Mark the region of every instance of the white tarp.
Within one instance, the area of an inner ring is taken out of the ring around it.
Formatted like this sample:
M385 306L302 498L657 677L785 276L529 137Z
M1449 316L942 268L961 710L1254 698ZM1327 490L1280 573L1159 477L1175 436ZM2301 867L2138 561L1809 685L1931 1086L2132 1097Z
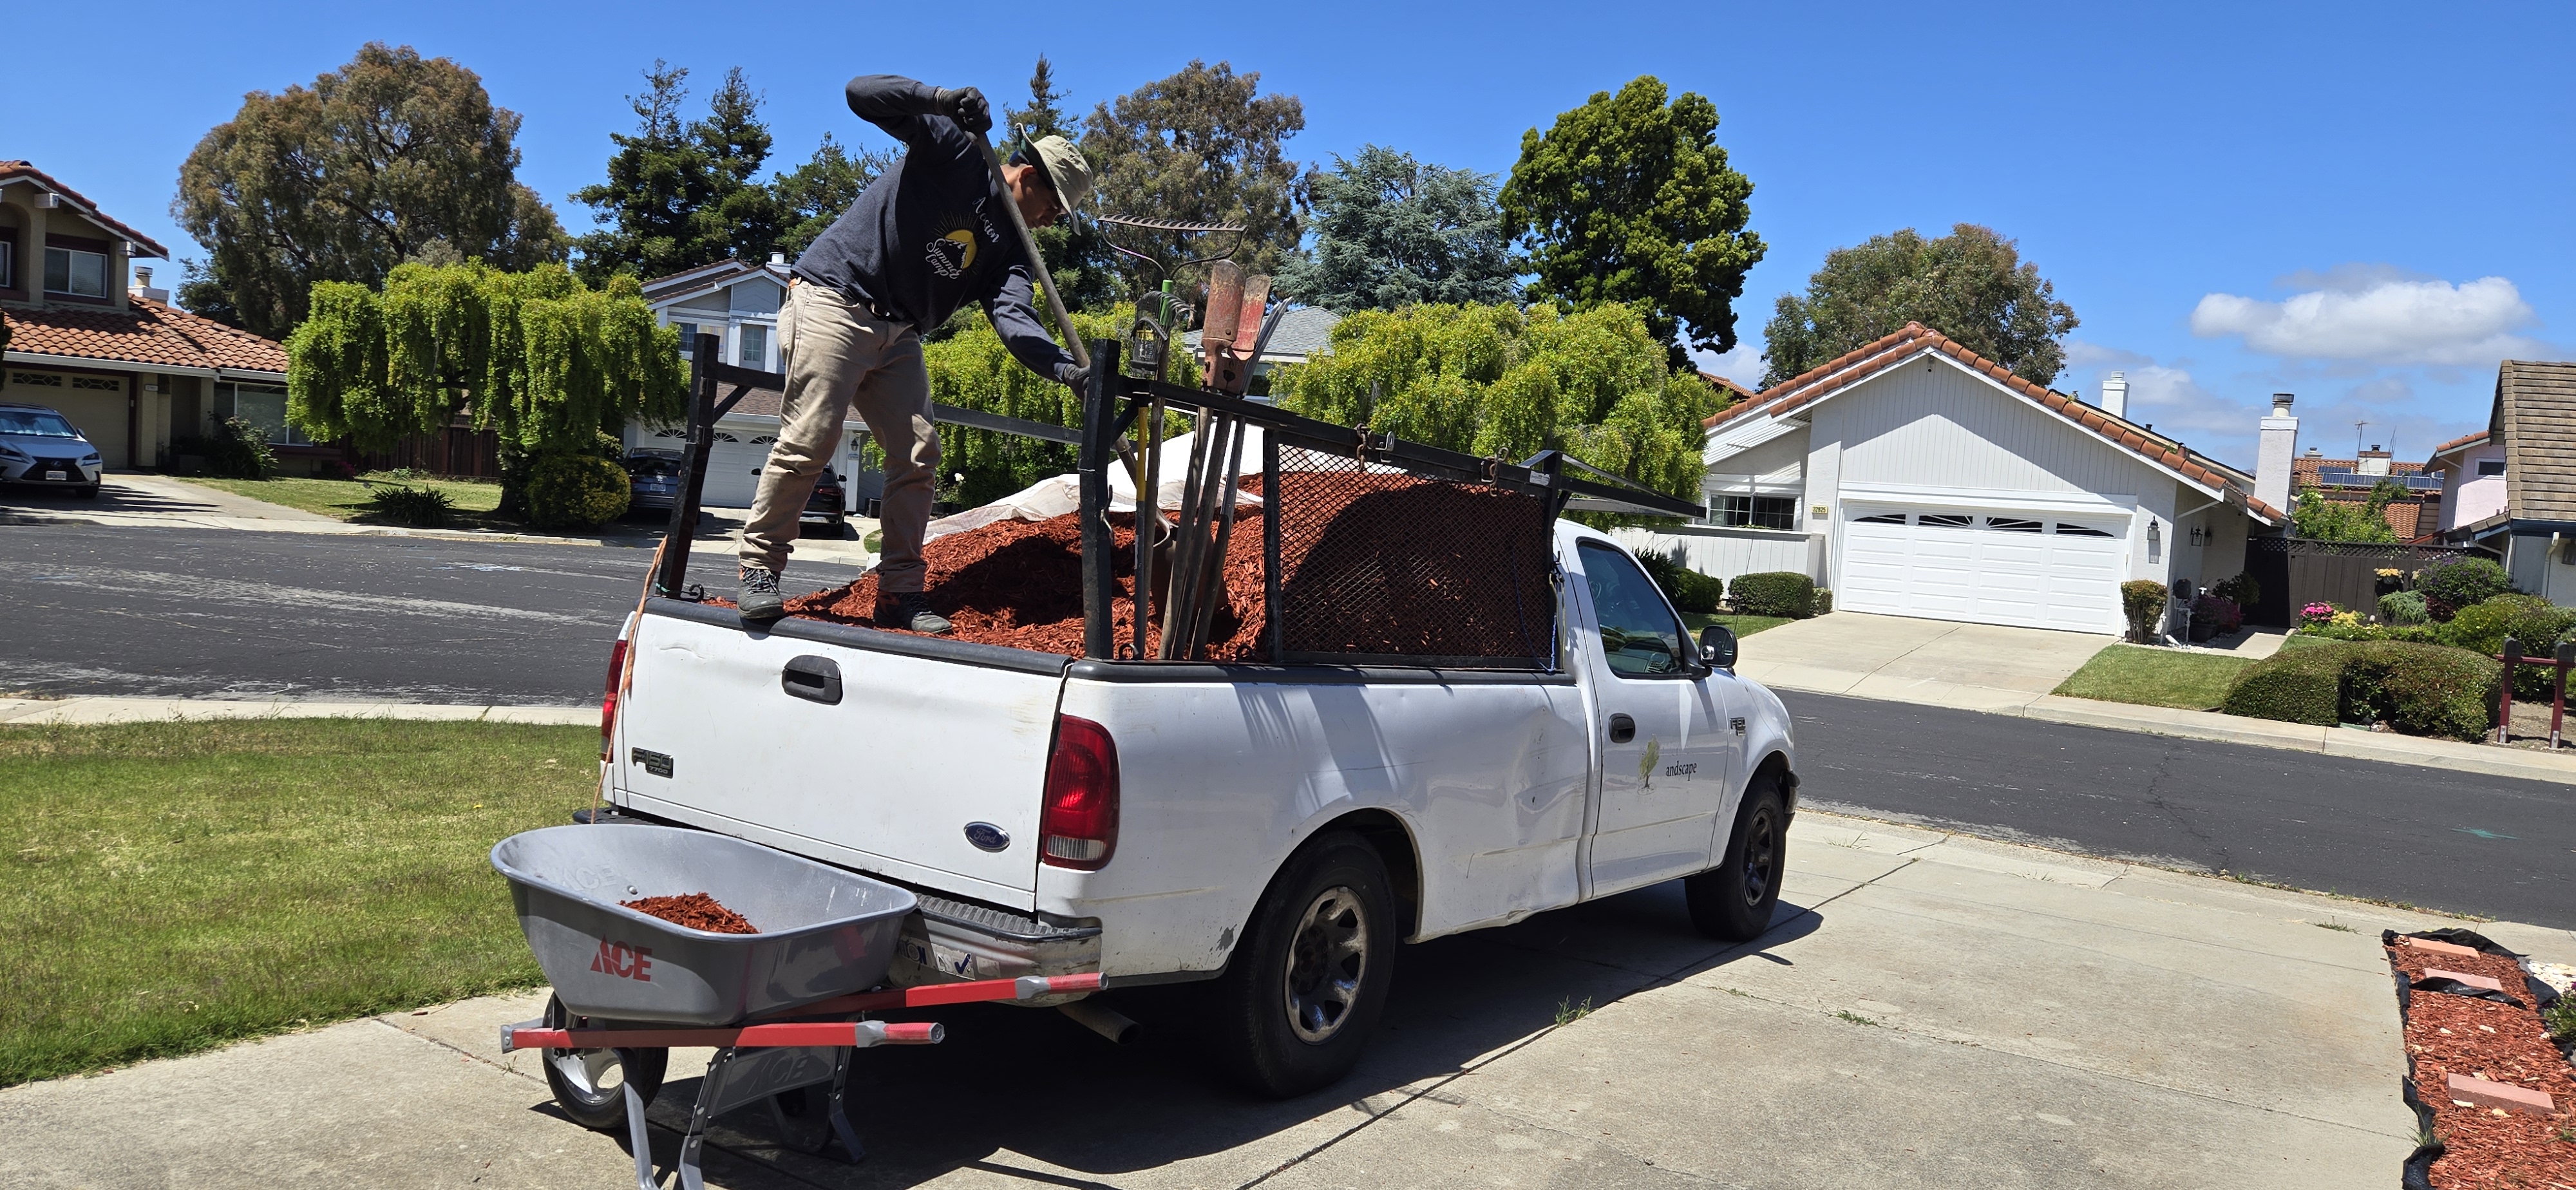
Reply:
M1004 520L1042 521L1080 510L1079 476L1066 474L1049 478L995 502L930 521L924 540L973 529ZM1157 505L1167 512L1178 512L1195 432L1164 440L1158 475ZM1110 511L1132 513L1136 506L1136 482L1122 462L1109 468ZM1247 425L1243 431L1243 452L1239 470L1242 475L1259 475L1262 444L1261 428ZM1237 507L1258 507L1261 502L1257 493L1238 490ZM1224 467L1221 458L1214 465Z

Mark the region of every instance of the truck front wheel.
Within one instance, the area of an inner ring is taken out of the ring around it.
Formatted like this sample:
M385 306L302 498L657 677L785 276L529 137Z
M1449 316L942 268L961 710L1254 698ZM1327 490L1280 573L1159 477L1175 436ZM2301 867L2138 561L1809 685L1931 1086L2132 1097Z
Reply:
M1695 927L1710 937L1729 942L1749 942L1768 930L1785 870L1787 815L1775 778L1767 773L1756 776L1747 790L1719 867L1684 878L1686 902Z
M1224 976L1213 989L1216 1057L1227 1074L1251 1092L1285 1099L1336 1082L1354 1067L1381 1015L1391 978L1395 928L1389 877L1378 853L1356 834L1336 832L1319 837L1298 853L1274 881L1256 910Z

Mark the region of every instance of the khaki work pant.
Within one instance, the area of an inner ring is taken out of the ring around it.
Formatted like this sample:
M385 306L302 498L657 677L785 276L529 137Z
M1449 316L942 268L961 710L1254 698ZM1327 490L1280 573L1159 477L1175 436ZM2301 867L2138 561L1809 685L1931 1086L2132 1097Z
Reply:
M886 456L882 503L880 592L891 594L922 591L926 572L920 549L934 498L939 450L922 347L912 325L883 319L849 297L827 287L802 282L791 287L779 317L780 350L786 381L779 434L764 466L739 555L744 563L782 572L798 533L802 512L854 406Z

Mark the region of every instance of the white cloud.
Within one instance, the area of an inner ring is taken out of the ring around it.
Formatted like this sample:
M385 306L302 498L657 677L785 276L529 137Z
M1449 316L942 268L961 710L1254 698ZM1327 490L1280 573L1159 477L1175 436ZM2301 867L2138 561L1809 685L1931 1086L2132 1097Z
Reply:
M1702 370L1725 377L1750 389L1759 390L1765 366L1761 344L1740 340L1737 347L1723 354L1697 350L1690 352L1694 363Z
M2065 348L2066 363L2072 367L2119 367L2151 363L2152 357L2139 353L2080 339L2067 341Z
M2347 266L2321 274L2293 274L2320 286L2276 303L2218 292L2204 296L2191 314L2191 329L2200 337L2240 336L2253 350L2293 358L2399 364L2485 366L2506 358L2544 354L2544 345L2512 333L2537 321L2534 312L2511 281L2496 275L2455 285L2441 280L2406 278L2383 266Z

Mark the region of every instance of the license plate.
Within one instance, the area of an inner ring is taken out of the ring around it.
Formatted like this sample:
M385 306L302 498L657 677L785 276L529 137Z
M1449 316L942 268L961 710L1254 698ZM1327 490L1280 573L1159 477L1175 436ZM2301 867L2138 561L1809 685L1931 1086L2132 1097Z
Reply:
M54 481L65 480L69 478L67 472L60 470L50 470L45 473L45 479Z

